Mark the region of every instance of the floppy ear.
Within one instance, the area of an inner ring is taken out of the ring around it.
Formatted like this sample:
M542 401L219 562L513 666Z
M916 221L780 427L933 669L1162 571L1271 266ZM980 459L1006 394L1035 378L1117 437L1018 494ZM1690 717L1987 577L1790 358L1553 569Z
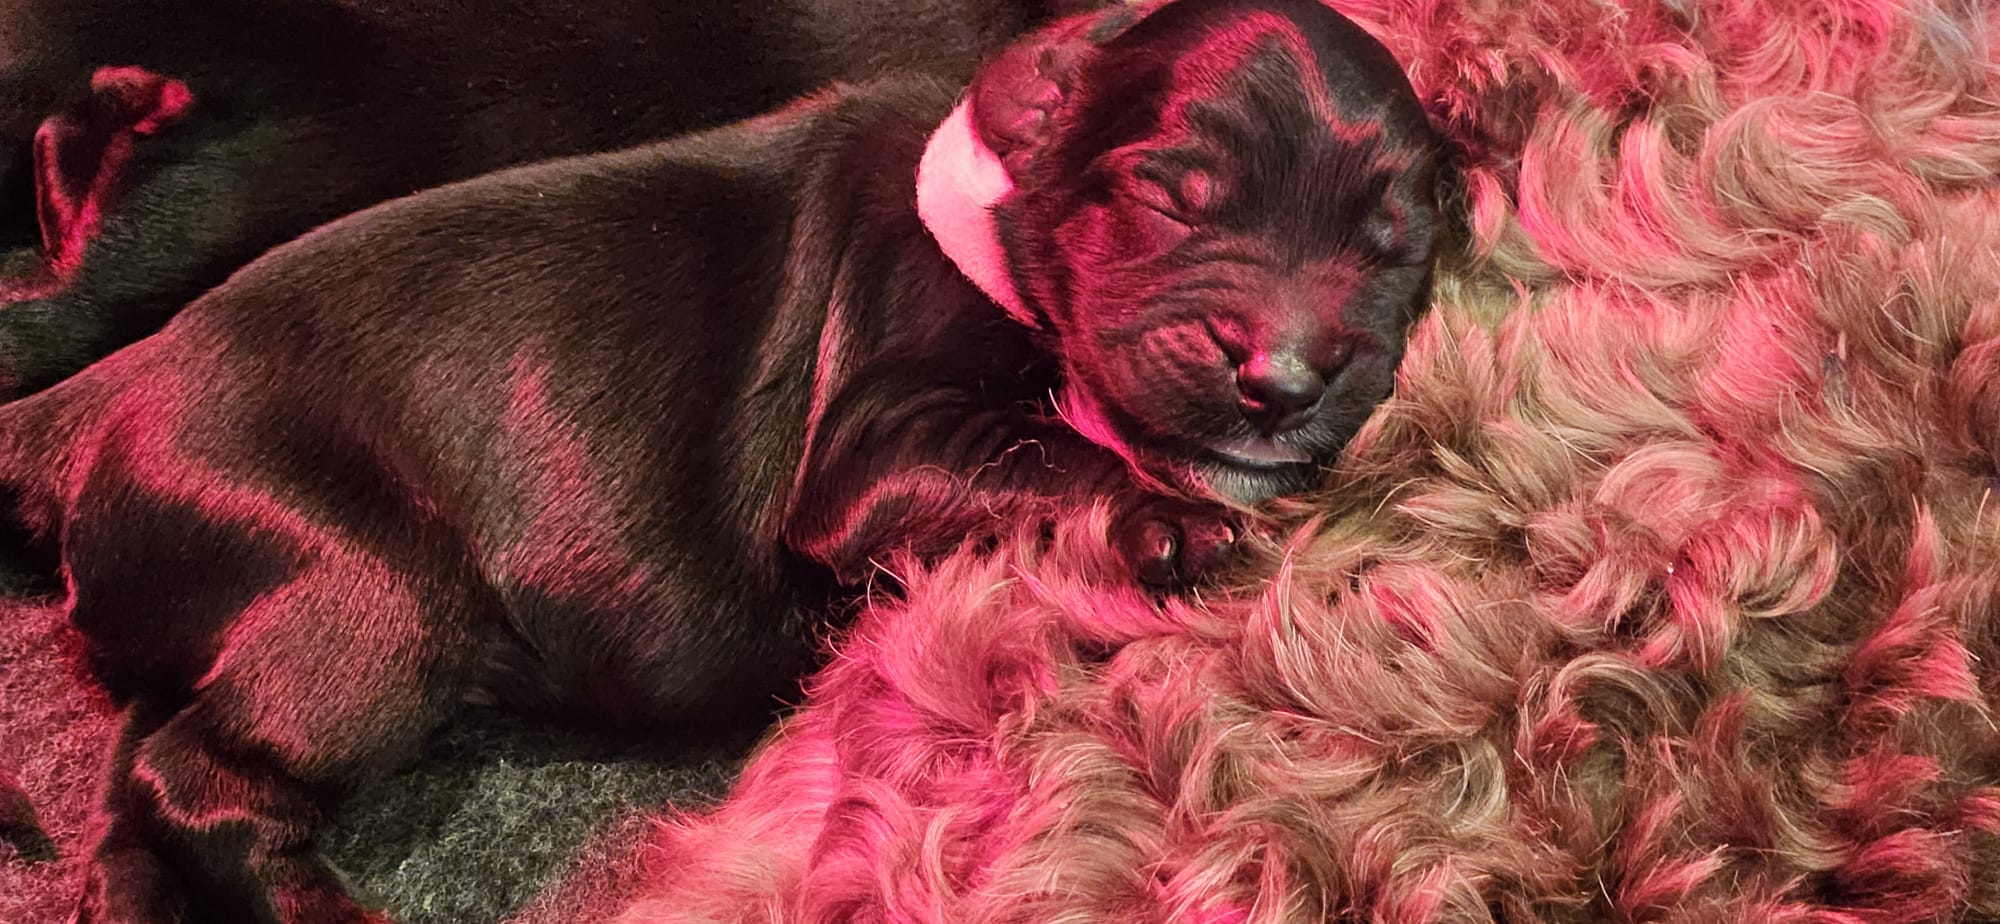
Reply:
M123 174L140 140L157 133L186 115L194 96L185 83L135 67L99 68L92 77L90 98L81 105L44 121L36 133L33 148L33 177L36 207L47 263L56 268L72 267L81 257L82 246L96 233L98 225L127 179Z
M1144 15L1145 7L1113 6L1094 15L1067 18L1007 47L981 68L971 87L970 98L973 128L980 142L1001 160L1011 178L1020 179L1034 159L1054 138L1056 117L1067 102L1081 68L1097 47L1123 32Z
M1098 47L1142 18L1142 8L1115 5L1094 14L1069 17L1009 45L980 69L964 99L927 142L918 170L915 199L919 216L943 252L966 277L1011 316L1031 328L1042 327L1042 320L1022 299L1015 285L1015 268L997 223L995 208L1017 190L1040 154L1055 140L1061 114L1084 64Z

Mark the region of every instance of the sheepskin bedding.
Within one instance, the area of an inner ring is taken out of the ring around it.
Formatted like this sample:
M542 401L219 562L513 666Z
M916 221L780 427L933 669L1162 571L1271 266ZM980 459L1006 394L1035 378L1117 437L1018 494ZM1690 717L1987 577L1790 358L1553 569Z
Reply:
M909 602L881 601L843 641L805 707L753 762L720 812L669 819L642 860L649 892L619 920L1024 922L1535 921L1891 922L2000 919L2000 502L1991 498L2000 433L2000 93L1991 8L1971 2L1824 0L1359 0L1341 5L1391 43L1464 156L1468 242L1415 338L1397 389L1290 537L1259 549L1246 587L1160 608L1122 586L1085 523L902 577Z

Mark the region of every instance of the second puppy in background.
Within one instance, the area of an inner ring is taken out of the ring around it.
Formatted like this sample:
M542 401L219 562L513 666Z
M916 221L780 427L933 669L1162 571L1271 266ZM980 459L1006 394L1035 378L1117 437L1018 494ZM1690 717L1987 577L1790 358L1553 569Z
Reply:
M980 70L969 98L931 77L891 77L826 93L770 117L660 145L512 170L377 207L331 224L252 263L152 337L0 413L0 483L20 498L23 523L59 554L92 669L127 708L80 921L365 921L311 845L338 799L394 766L467 700L637 733L761 711L810 664L814 614L897 548L942 553L1002 522L1109 501L1131 567L1154 581L1196 576L1229 537L1230 507L1307 486L1388 391L1408 326L1426 305L1435 232L1434 139L1406 79L1382 46L1315 0L1185 0L1065 20L1011 46Z
M317 0L8 0L0 3L0 401L40 390L159 327L179 309L266 250L341 215L428 187L534 161L627 147L752 116L831 83L904 67L964 81L981 58L1060 12L1095 8L1099 0L402 0L383 3Z

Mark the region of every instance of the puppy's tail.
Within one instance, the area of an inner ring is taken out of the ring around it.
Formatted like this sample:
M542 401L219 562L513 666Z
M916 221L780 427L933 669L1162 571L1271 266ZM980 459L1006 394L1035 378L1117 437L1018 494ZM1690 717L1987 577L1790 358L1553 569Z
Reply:
M11 597L39 596L55 589L57 564L54 550L31 529L19 513L21 507L19 491L9 486L0 488L0 596Z
M55 388L0 407L0 599L0 607L23 605L22 598L45 596L60 588L55 524L60 520L59 500L69 479L79 435L105 405L103 388L73 379ZM14 860L37 862L56 858L56 847L40 823L29 793L6 767L0 765L0 844L11 845ZM10 628L0 623L0 633Z
M74 379L52 389L0 406L0 596L38 595L56 588L59 556L54 538L60 517L61 484L67 480L79 432L104 402L90 382Z

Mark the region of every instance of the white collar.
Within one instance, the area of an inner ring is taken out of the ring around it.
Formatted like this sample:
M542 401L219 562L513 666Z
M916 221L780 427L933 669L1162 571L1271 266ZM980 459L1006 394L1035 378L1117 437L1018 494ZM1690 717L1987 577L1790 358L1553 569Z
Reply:
M1015 289L991 208L1014 187L999 157L980 141L972 129L969 98L958 105L928 141L920 162L916 180L916 202L920 219L945 254L967 278L1017 320L1032 327L1040 326Z

